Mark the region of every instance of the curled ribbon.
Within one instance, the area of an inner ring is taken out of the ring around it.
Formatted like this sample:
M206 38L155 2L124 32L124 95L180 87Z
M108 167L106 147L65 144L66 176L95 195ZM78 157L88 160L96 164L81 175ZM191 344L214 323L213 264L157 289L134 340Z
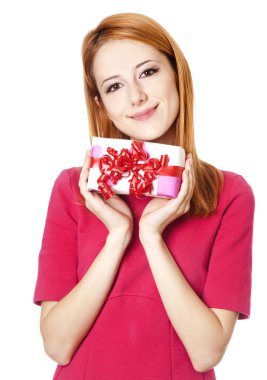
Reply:
M135 194L137 197L146 193L151 193L152 189L152 183L157 176L159 170L163 167L167 166L169 160L168 155L161 155L160 159L154 158L149 158L149 155L143 150L143 142L137 141L132 141L132 153L129 152L128 149L124 148L119 152L110 147L107 148L108 156L107 154L100 157L98 163L101 174L97 181L98 187L105 199L109 199L114 193L111 188L110 182L115 185L122 177L129 177L133 173L132 177L127 181L130 182L129 190L130 194Z

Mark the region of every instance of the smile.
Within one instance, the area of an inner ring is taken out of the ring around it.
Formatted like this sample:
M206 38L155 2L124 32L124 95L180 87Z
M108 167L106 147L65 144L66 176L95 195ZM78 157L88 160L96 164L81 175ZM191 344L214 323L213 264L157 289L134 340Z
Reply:
M149 119L155 112L158 106L157 104L157 106L150 108L147 109L141 112L135 114L130 117L133 119L139 121L141 121Z

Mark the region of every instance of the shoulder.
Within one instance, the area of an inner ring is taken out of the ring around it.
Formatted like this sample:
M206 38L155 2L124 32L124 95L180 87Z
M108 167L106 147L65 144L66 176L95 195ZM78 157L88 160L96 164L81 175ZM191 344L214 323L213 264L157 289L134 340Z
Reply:
M77 202L83 202L83 198L80 193L79 184L79 179L82 167L73 167L67 168L61 170L57 176L55 180L52 192L52 195L60 197L63 200L69 201L71 200Z
M222 174L223 172L224 179L225 185L224 183L225 188L226 188L235 192L235 191L240 192L253 192L252 188L249 182L240 174L235 173L230 171L221 170Z
M56 181L58 184L62 183L66 184L68 182L75 183L79 178L81 171L82 167L73 167L69 168L66 168L61 170L58 175L56 179Z
M67 171L70 182L73 192L77 194L77 193L80 194L79 184L79 180L82 168L83 167L70 167L72 168L64 169Z
M238 199L240 204L247 207L252 206L250 207L254 208L255 200L254 193L251 184L240 174L234 172L222 170L221 171L224 177L224 187L221 196L229 206L234 200Z
M79 179L82 167L70 167L72 168L68 168L62 169L58 175L55 180L55 184L57 187L72 188L72 190L76 190L78 186Z

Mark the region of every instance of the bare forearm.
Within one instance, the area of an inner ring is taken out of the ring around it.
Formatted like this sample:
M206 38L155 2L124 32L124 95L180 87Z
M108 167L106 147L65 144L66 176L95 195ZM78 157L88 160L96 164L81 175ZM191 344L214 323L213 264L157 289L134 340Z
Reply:
M202 368L209 367L209 364L216 363L217 358L221 358L221 353L224 337L222 325L217 317L196 294L187 281L180 270L160 235L156 235L141 239L147 256L150 267L166 311L174 328L184 345L196 370L202 371Z
M42 325L42 334L46 351L54 360L63 362L65 365L70 361L77 348L90 329L101 309L106 299L118 270L125 249L127 244L113 234L108 236L105 244L100 252L86 273L78 284L63 299L58 302L45 318Z

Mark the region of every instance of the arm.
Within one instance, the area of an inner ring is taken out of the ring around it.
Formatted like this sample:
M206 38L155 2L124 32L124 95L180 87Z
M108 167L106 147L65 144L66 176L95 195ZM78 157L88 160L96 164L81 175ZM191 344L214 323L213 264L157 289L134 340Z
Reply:
M69 175L66 170L61 173L53 187L39 261L40 265L40 276L38 300L52 300L41 287L42 283L51 284L56 287L70 290L64 293L64 297L57 295L59 302L48 301L43 303L40 324L41 333L43 338L45 350L49 356L61 365L65 365L69 363L78 347L92 326L104 303L116 276L124 252L131 239L133 223L131 211L127 205L119 196L115 195L106 201L100 194L88 191L87 186L90 164L90 151L88 151L80 175L79 183L80 191L84 198L86 207L105 224L109 233L104 246L79 283L77 277L77 216L71 207L74 199Z
M61 365L67 365L70 361L79 345L90 329L101 309L105 301L113 282L119 267L125 248L125 242L115 234L110 234L107 238L106 243L80 282L41 319L41 333L43 338L45 350L50 357Z
M214 367L221 359L232 334L234 326L239 313L221 309L211 309L201 300L191 287L183 275L164 242L162 238L162 233L167 225L187 212L190 207L190 200L193 193L195 182L192 160L189 155L186 161L185 169L183 172L183 179L181 188L177 198L169 200L160 198L153 198L145 208L139 223L139 236L144 248L149 264L163 303L167 313L176 331L184 345L187 351L195 370L199 372L204 372Z
M145 234L141 239L154 278L166 311L175 330L182 341L187 351L195 370L199 372L204 372L214 367L222 358L232 334L239 313L217 309L209 309L190 286L177 265L167 247L159 234Z

